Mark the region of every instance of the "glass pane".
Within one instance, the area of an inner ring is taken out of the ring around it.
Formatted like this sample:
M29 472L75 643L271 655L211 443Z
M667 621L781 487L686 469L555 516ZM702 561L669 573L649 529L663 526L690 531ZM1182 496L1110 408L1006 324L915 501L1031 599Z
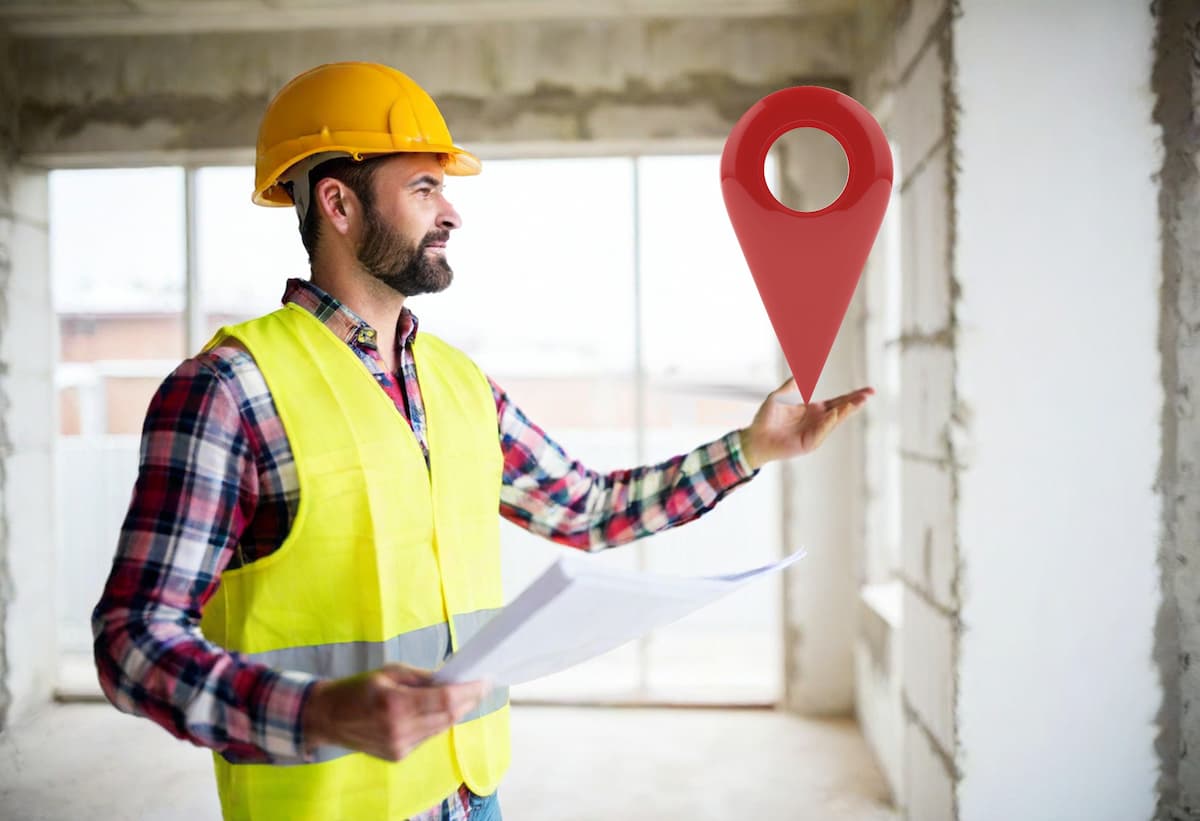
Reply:
M299 237L297 216L293 208L267 208L252 204L253 171L252 167L205 167L196 172L197 224L197 258L203 316L206 329L210 334L223 325L266 314L279 307L288 277L309 277L307 256Z
M49 174L51 267L55 304L60 313L87 310L127 315L138 309L152 312L183 311L184 269L183 175L180 168L59 170ZM115 197L120 203L119 209L104 206Z
M58 507L70 515L59 516L59 643L65 654L91 654L90 610L107 574L136 473L139 436L146 407L159 383L184 355L185 228L182 169L176 168L54 171L49 176L50 271L59 331L60 354L56 372L60 406L60 438L56 449ZM120 208L103 207L115 197Z
M425 332L437 334L471 354L535 422L547 428L574 456L602 470L632 463L632 260L632 164L627 158L594 160L490 161L480 178L449 178L448 196L464 218L465 227L452 236L449 252L456 283L444 293L409 300ZM309 275L292 209L262 209L249 203L250 168L222 167L197 171L197 246L203 309L208 330L277 308L287 277ZM502 527L505 590L514 595L561 553L562 548L506 523ZM583 675L611 687L631 687L636 674L629 651L617 652ZM606 280L608 290L589 303L600 310L579 321L574 296L584 283ZM578 694L572 679L539 682L534 697ZM603 246L583 255L577 252L594 236L605 237ZM630 564L633 556L614 554L603 561Z
M447 195L463 218L463 227L451 237L448 257L455 270L455 281L445 293L415 297L410 304L425 323L458 342L491 374L522 377L603 374L627 376L632 369L633 329L632 163L626 158L487 161L480 177L448 178Z
M749 423L763 397L777 385L777 343L726 214L720 189L718 156L641 157L639 171L644 353L648 383L646 445L649 462L681 453ZM651 636L646 647L648 695L678 701L775 701L781 692L782 644L779 623L781 596L778 578L755 584ZM648 570L680 575L715 574L772 562L781 554L779 475L767 468L751 483L722 501L703 521L647 539L644 556Z
M408 302L424 329L466 350L534 422L545 429L572 456L601 471L634 465L634 299L632 199L632 161L627 158L562 159L486 161L481 176L447 179L447 195L463 218L463 227L453 234L447 254L456 278L445 293L417 296ZM577 668L515 689L519 698L611 698L631 694L637 682L636 647L630 645ZM511 598L566 549L506 523L502 529L504 587ZM630 550L605 553L598 560L632 568L637 558Z
M715 155L644 157L639 160L644 357L647 374L655 388L705 386L709 395L716 395L716 388L751 389L750 396L777 387L775 337L725 211L719 180L719 157ZM766 174L774 174L774 161L768 156Z

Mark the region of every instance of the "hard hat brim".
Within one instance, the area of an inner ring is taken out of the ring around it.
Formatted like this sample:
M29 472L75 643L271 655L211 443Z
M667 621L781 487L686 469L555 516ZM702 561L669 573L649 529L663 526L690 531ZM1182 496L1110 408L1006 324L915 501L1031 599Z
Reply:
M267 177L268 182L261 188L255 190L252 200L254 204L269 207L293 207L293 200L279 180L289 168L306 158L319 153L342 153L359 161L375 157L401 153L431 153L441 155L444 173L453 176L472 176L481 173L482 163L477 156L459 146L451 145L426 144L403 149L365 150L359 141L357 146L322 143L293 154Z

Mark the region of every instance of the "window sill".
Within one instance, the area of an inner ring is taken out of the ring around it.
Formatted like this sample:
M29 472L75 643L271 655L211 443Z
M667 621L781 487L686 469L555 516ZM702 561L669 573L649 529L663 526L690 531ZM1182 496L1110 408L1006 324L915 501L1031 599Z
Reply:
M865 585L860 589L860 599L866 607L893 630L898 630L902 622L902 610L903 590L900 580L889 581Z

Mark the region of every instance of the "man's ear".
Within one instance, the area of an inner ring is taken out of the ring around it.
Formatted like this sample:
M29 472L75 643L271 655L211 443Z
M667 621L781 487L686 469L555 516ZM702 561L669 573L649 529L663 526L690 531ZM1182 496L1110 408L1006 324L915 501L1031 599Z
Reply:
M359 212L359 203L352 190L343 183L335 179L327 177L320 180L314 188L310 208L318 208L336 232L344 236L349 234L352 221Z

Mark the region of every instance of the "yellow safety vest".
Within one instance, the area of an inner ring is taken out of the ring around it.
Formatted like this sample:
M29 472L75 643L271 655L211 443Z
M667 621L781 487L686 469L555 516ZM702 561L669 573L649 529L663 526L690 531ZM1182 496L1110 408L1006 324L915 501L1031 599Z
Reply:
M409 426L351 349L310 313L292 303L268 316L218 331L209 347L224 339L237 339L254 358L271 393L294 456L301 498L289 537L272 555L224 574L202 617L202 630L211 641L273 667L339 678L398 662L430 670L479 630L502 605L498 519L502 464L494 399L486 378L464 354L423 331L412 347L427 415L430 466ZM224 818L263 821L367 821L403 819L437 804L463 783L482 796L493 792L510 764L508 690L498 687L480 707L449 731L427 741L397 764L336 747L318 748L317 763L282 766L234 763L213 756Z

